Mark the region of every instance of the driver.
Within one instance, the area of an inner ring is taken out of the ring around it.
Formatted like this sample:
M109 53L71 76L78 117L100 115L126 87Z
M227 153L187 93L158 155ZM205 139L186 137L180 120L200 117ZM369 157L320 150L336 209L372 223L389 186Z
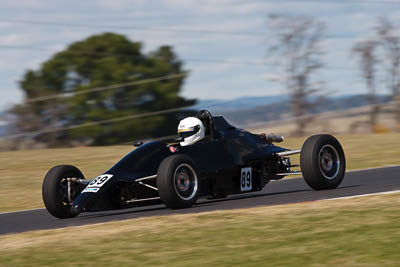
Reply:
M201 140L205 137L205 128L203 122L199 119L195 117L189 117L180 121L180 122L178 126L178 133L179 137L184 139L180 143L181 146L188 146L193 144Z

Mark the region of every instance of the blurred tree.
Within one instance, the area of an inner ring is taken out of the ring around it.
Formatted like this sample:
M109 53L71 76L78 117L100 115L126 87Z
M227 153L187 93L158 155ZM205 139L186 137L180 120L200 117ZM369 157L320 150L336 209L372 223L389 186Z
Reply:
M380 108L380 107L376 93L375 78L375 67L379 61L375 54L378 43L374 40L364 40L356 43L353 48L352 51L358 58L359 63L362 74L365 80L368 91L368 102L371 107L369 124L370 122L371 131L374 132L376 128L377 118Z
M179 95L185 76L136 85L122 86L118 88L79 94L74 93L87 89L183 73L182 62L178 59L170 46L163 46L147 55L141 52L141 43L131 41L122 35L109 33L92 36L82 41L76 42L63 51L56 54L50 59L42 64L40 69L27 71L20 82L20 86L24 93L25 99L24 103L13 108L13 113L18 116L16 132L28 132L37 131L45 128L62 127L96 121L106 120L130 115L193 105L196 101L183 99ZM168 114L121 121L114 123L78 128L72 130L41 134L31 137L38 141L47 143L52 146L67 145L73 142L80 144L106 145L130 141L136 138L151 137L158 137L175 133L179 118L183 116L182 112ZM30 99L64 93L69 97L56 98L40 101L29 101Z
M321 58L323 52L320 46L325 28L324 24L307 17L294 17L277 14L268 15L268 26L272 35L269 39L271 43L269 46L269 53L277 57L279 65L283 67L285 75L283 81L291 97L291 102L292 110L296 119L297 126L296 135L304 135L304 130L307 124L311 122L312 116L306 116L310 110L322 101L322 97L315 97L320 90L319 86L322 82L311 82L311 76L319 69L323 66Z
M392 99L397 102L397 105L395 117L399 126L400 124L400 38L396 31L397 28L386 18L380 18L378 24L377 29L377 34L379 38L379 43L384 49L386 57L386 60L382 62L389 64L388 65L386 71L386 78L387 84L390 90L392 95Z

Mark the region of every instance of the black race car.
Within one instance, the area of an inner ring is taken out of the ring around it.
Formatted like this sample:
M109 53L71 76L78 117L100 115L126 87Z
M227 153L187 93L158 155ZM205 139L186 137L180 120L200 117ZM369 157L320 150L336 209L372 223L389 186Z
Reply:
M197 117L204 126L204 138L194 144L182 146L184 137L164 142L156 141L146 143L136 142L137 147L104 173L91 180L86 180L79 169L70 165L58 165L49 170L44 179L42 190L44 204L52 215L59 218L68 218L76 216L81 212L103 211L163 203L168 207L174 209L191 207L199 197L222 198L232 194L241 194L261 190L271 180L278 180L288 175L297 175L302 174L307 184L315 190L335 189L342 181L345 173L345 157L343 149L335 137L325 134L311 136L304 143L301 150L291 150L274 145L274 143L283 141L283 137L275 134L256 134L234 127L223 116L213 116L207 111L201 111ZM300 165L292 165L289 156L300 154ZM300 167L302 171L293 171L295 167ZM187 135L187 131L182 128L181 132Z

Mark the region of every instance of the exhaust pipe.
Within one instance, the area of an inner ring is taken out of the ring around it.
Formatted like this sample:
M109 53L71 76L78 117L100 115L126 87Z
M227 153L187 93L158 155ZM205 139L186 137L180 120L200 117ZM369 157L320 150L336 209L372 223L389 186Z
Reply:
M283 136L271 133L266 136L267 141L272 142L274 142L279 143L284 141L284 137Z
M272 133L268 134L263 133L259 135L261 138L261 139L265 140L265 141L270 143L274 142L279 143L284 141L284 137L283 136Z

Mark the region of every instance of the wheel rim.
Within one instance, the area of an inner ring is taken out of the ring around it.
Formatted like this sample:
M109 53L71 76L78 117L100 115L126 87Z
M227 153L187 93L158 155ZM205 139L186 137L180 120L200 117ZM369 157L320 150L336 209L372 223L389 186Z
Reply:
M73 204L72 203L77 196L77 191L74 184L72 183L70 183L70 187L69 198L68 197L68 183L67 178L62 178L58 184L58 191L61 198L62 205L65 206L69 207ZM73 177L71 176L66 176L69 177Z
M196 195L198 187L198 181L197 176L194 170L189 164L183 163L178 166L175 171L174 176L174 187L177 194L181 199L186 200L190 200Z
M340 164L341 164L339 155L336 149L336 148L331 145L324 145L321 149L319 153L319 159L318 157L319 167L321 172L323 176L327 179L334 179L338 175L340 168Z

